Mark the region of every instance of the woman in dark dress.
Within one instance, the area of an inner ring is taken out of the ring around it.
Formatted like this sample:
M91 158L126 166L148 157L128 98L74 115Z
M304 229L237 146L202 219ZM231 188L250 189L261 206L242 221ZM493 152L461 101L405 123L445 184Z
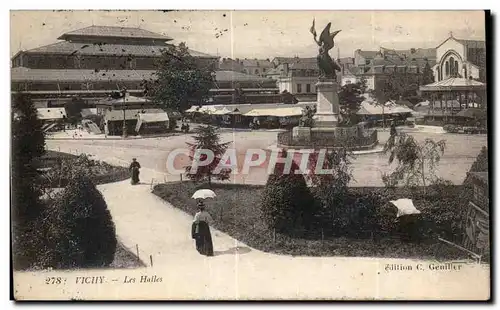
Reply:
M214 256L213 245L209 225L212 221L210 214L206 211L203 202L199 201L198 204L198 211L195 215L194 220L192 226L192 238L195 239L196 244L196 248L199 253L203 255L210 256Z
M136 158L133 158L133 160L129 167L129 171L131 174L131 184L134 185L139 183L139 169L141 168L140 164L136 161Z

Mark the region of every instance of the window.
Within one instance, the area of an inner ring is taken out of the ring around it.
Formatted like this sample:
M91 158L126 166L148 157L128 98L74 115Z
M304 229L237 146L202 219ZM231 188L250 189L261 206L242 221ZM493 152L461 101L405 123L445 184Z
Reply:
M129 68L132 69L136 69L136 60L137 59L133 58L129 60Z
M450 66L448 61L446 61L445 66L445 75L448 76L450 75Z
M302 85L301 84L297 84L297 93L301 93L302 91Z
M455 61L454 68L454 73L453 73L455 77L458 77L458 61Z
M306 84L306 93L310 93L311 91L311 84Z

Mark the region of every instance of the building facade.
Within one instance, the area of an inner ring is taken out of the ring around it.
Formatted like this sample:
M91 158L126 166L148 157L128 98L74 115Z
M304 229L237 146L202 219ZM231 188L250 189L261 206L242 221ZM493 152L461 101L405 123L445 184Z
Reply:
M235 58L237 59L226 58L222 58L219 64L219 69L224 70L234 71L247 74L265 77L268 71L274 68L273 62L272 64L269 59L249 59L245 58L243 59Z
M316 58L305 58L293 57L289 58L285 57L275 57L272 62L275 66L275 69L269 73L268 77L273 77L277 76L277 83L280 94L286 91L292 94L300 101L308 101L315 100L316 96L316 89L315 85L318 81L319 71Z
M437 62L433 68L435 80L436 82L452 78L462 78L478 80L484 83L486 82L486 50L485 41L473 40L468 40L458 39L450 35L451 36L441 43L436 49Z
M142 85L143 81L155 77L158 62L164 49L171 44L172 38L139 28L93 26L65 33L59 37L60 42L26 51L20 51L11 58L11 88L13 92L21 91L30 93L36 105L41 107L62 106L76 96L91 106L114 91L126 88L131 95L143 96L144 91ZM260 76L246 74L229 70L220 70L218 57L190 50L190 54L195 58L199 66L214 73L214 86L211 92L215 96L225 89L244 88L256 89L263 88L276 88L276 82Z

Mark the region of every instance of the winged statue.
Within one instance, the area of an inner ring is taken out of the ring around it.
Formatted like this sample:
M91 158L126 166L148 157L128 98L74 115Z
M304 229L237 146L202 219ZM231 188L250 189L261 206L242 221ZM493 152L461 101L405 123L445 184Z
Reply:
M327 24L327 25L321 33L318 40L317 35L315 28L315 21L313 18L313 23L310 31L313 35L315 41L319 47L319 53L317 57L318 66L320 70L320 78L336 79L336 72L341 70L340 66L329 56L329 52L334 46L334 38L341 30L334 31L334 32L330 34L331 22Z

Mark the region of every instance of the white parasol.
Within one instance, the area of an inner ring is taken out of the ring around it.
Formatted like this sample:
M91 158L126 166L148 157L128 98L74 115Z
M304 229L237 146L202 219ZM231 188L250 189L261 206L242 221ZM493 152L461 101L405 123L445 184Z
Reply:
M192 197L194 199L198 199L215 198L216 196L216 195L212 190L206 189L200 189L195 192Z
M390 201L393 205L397 207L398 211L397 213L397 217L399 217L405 215L418 214L422 213L413 205L413 203L411 199L397 199L399 200L394 200Z

